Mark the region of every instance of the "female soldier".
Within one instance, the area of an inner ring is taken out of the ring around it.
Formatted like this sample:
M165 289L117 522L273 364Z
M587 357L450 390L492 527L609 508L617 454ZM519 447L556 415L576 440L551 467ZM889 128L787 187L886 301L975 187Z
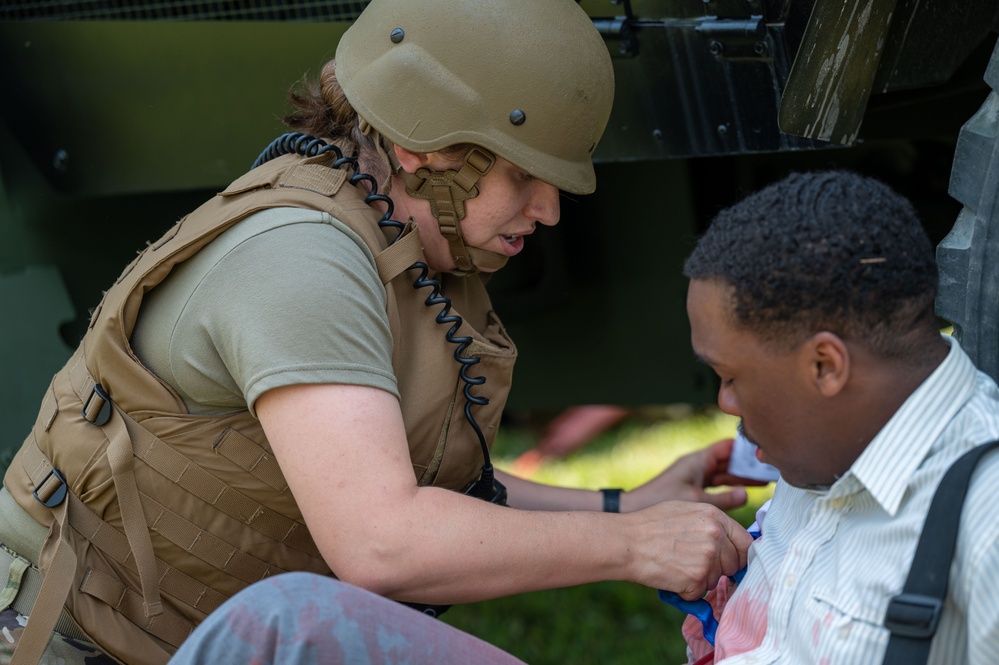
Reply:
M246 585L284 570L327 574L399 601L439 605L608 579L623 579L695 596L744 564L749 536L714 506L664 499L704 497L703 486L723 476L728 450L719 446L685 459L648 484L623 496L540 486L494 472L487 458L509 387L516 350L491 308L479 273L494 271L519 251L536 226L559 221L558 189L584 194L595 188L591 156L610 112L613 83L608 51L585 13L571 0L481 2L374 0L344 36L318 84L295 94L291 126L322 138L288 137L273 144L255 167L144 250L106 293L77 352L53 380L33 430L5 477L3 541L45 574L37 604L25 596L12 609L30 616L14 660L36 663L54 627L128 663L163 663L205 616ZM745 499L742 493L715 500L732 504Z

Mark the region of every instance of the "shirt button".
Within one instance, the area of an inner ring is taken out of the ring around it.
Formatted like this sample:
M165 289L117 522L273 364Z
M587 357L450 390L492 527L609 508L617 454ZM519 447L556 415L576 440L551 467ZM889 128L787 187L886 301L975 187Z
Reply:
M787 576L786 581L786 586L789 588L794 586L796 579L794 573L791 573Z

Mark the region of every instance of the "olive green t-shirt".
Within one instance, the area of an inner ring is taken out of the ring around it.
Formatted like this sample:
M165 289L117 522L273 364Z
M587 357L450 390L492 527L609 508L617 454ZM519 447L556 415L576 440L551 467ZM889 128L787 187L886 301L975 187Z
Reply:
M391 364L392 340L386 313L386 292L379 278L370 249L353 231L326 213L294 208L275 208L256 213L242 220L172 271L143 301L131 342L139 359L180 394L191 413L204 415L253 408L255 399L268 390L285 385L327 383L371 386L399 395Z

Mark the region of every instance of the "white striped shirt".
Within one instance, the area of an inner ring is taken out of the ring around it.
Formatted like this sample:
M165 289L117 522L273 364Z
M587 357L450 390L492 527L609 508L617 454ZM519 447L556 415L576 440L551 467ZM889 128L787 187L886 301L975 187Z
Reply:
M797 489L779 481L763 525L763 536L751 547L748 574L723 611L716 639L716 662L728 665L778 663L788 664L849 665L881 662L890 636L883 623L888 603L903 587L932 496L945 470L971 447L999 438L999 391L991 378L977 370L955 340L949 338L951 349L945 360L909 398L876 436L846 474L824 492ZM946 602L929 660L934 665L960 664L993 665L999 664L999 454L985 456L974 475L963 512Z

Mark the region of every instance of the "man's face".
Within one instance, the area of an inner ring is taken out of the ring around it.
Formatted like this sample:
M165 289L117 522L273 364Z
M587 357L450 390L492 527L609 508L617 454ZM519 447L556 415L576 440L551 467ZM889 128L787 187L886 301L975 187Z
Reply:
M720 280L694 280L689 283L687 304L693 350L698 358L710 366L721 379L717 403L724 412L741 418L745 436L759 446L758 458L779 469L784 480L798 487L828 486L834 480L821 447L822 432L816 432L817 424L826 420L814 417L821 405L810 381L806 345L787 352L777 351L762 342L752 333L735 325L731 296L732 287Z

